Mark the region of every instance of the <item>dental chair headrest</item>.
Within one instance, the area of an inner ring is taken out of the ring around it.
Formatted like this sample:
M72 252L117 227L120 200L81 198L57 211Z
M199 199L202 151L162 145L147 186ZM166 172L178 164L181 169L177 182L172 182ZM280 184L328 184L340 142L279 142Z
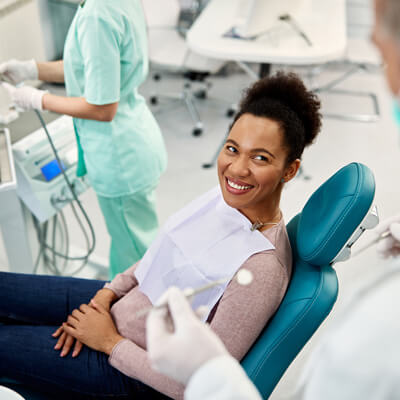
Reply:
M330 264L346 243L346 238L350 237L354 231L353 227L360 224L371 206L375 191L375 183L373 175L369 168L360 163L351 163L341 169L319 187L308 200L301 213L297 231L297 248L299 257L311 264L320 265ZM347 223L343 223L344 217L349 218Z

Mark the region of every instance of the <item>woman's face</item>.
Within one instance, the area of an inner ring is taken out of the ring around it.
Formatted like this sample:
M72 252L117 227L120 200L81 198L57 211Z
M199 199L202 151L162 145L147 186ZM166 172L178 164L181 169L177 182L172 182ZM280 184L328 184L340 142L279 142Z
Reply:
M224 199L227 204L239 210L251 220L256 219L261 219L265 216L269 216L279 208L280 195L283 183L281 182L282 178L288 181L295 175L300 164L298 159L289 166L286 165L287 150L283 147L282 134L278 123L267 118L255 116L251 114L244 114L236 121L229 134L224 147L218 157L218 171L219 181Z

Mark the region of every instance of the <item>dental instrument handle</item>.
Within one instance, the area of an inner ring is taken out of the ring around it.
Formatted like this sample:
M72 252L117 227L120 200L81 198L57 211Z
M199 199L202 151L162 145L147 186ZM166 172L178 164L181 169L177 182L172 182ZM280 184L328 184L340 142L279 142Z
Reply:
M196 289L188 290L189 291L184 291L184 295L187 299L197 294L207 290L213 287L226 282L231 278L223 278L221 279L220 279L202 286ZM136 318L138 318L146 315L153 309L162 309L168 306L168 302L164 302L162 303L154 306L150 306L141 310L136 313Z

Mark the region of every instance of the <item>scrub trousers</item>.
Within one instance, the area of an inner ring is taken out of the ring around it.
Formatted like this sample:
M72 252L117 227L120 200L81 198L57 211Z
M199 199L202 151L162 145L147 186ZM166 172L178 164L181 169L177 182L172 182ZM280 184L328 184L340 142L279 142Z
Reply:
M117 400L156 399L167 399L169 398L141 382L123 374L109 364L107 355L84 346L81 352L76 358L72 358L71 353L64 357L60 357L60 352L54 349L57 339L51 336L72 311L88 301L104 285L104 281L73 278L0 272L0 383L5 384L3 379L16 381L39 392L51 394L53 399L113 399Z
M100 207L104 216L107 228L111 238L111 244L109 260L109 276L111 280L119 273L124 271L142 258L144 254L156 236L158 229L158 221L155 202L155 185L150 188L140 192L129 195L117 197L108 197L97 195Z

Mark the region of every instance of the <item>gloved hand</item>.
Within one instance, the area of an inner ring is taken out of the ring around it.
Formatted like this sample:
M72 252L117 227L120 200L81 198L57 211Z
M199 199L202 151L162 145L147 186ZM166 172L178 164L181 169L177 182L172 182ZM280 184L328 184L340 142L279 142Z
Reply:
M24 111L35 109L39 110L43 110L42 100L43 96L47 91L40 90L29 86L24 86L17 88L7 83L2 82L2 85L8 92L13 102L16 106Z
M188 302L180 290L174 287L169 289L162 297L161 301L168 301L169 314L167 309L153 309L148 316L146 326L146 335L148 355L154 369L159 372L164 374L185 385L189 382L190 377L206 362L214 358L228 353L222 342L212 331L210 327L199 320L192 310Z
M376 235L380 235L388 230L391 233L385 238L380 240L377 245L377 252L385 258L390 256L394 257L400 255L400 214L387 219L383 221L373 230Z
M4 75L9 81L15 85L22 82L26 80L34 80L38 79L38 70L36 62L32 59L27 61L20 61L13 59L6 62L0 64L0 74Z

